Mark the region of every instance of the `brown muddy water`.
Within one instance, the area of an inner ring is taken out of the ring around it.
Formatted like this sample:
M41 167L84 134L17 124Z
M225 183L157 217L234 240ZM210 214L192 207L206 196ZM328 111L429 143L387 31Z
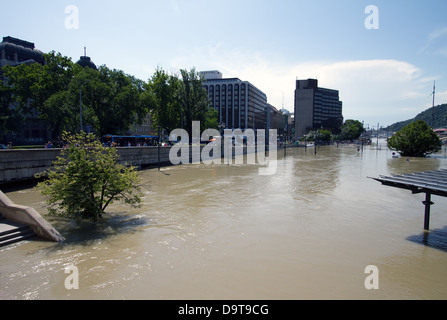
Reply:
M96 224L74 222L46 216L67 240L58 244L37 240L23 242L0 249L0 298L7 299L447 299L447 198L434 196L429 234L423 232L424 194L413 195L408 191L387 187L367 177L376 177L380 174L397 174L447 168L447 155L445 151L426 159L393 159L390 150L368 146L362 153L352 146L320 147L315 155L312 149L294 148L278 152L278 165L276 175L260 176L256 165L182 165L142 171L145 192L144 207L134 210L120 205L113 206L103 222ZM34 188L5 192L16 203L35 207L42 215L46 214L43 198ZM366 290L365 279L370 275L364 271L368 265L376 265L378 289ZM75 266L78 271L79 289L66 289L66 279L73 274L65 273L68 266Z

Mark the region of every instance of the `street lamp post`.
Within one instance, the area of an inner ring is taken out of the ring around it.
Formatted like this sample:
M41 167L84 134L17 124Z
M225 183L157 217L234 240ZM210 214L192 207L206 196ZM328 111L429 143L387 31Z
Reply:
M89 82L91 81L91 79L87 81L82 84L81 84L79 92L80 104L80 129L81 133L83 130L83 126L82 111L82 94L81 89L82 91L82 86L83 86Z

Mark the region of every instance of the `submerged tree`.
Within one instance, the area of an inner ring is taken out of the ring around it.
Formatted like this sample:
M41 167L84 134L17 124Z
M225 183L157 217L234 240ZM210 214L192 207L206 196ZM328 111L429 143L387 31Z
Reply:
M362 123L359 121L350 119L345 121L344 125L342 127L341 132L339 136L340 140L355 140L359 138L365 130Z
M94 135L82 132L74 135L64 134L63 138L67 143L67 148L63 149L51 168L36 176L48 178L38 184L38 187L47 198L50 213L70 218L80 218L95 221L102 216L108 206L117 200L138 208L141 202L141 193L138 185L140 178L134 167L128 167L118 163L118 156L115 148L104 148L101 143Z
M418 120L411 123L397 132L390 138L388 140L388 147L392 150L399 152L403 156L425 157L426 155L440 151L442 147L442 142L433 130L422 120Z
M332 136L330 131L325 129L320 129L318 130L313 130L311 131L302 138L302 140L307 141L312 141L322 143L329 143L331 140Z

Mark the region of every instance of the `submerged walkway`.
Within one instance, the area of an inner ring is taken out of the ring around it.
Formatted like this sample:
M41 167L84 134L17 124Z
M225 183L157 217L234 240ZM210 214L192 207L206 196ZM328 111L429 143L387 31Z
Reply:
M0 247L1 247L28 239L32 238L37 236L35 232L28 225L21 223L11 221L7 221L1 214L0 216Z
M36 235L39 237L52 241L58 242L64 240L63 236L55 229L33 208L19 205L12 202L4 193L0 191L0 244L10 243L12 237L19 236L17 240L23 239L24 237L29 238L28 236Z
M429 230L430 210L430 206L434 204L431 200L431 195L435 195L445 197L447 197L447 172L446 168L441 170L415 173L391 176L379 176L379 178L371 178L380 182L384 185L404 189L409 190L414 194L425 193L426 197L423 203L425 207L424 226L424 230Z

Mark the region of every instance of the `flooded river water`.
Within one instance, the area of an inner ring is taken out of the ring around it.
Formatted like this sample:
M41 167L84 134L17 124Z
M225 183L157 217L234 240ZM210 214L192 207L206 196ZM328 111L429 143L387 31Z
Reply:
M141 171L145 194L143 207L135 210L117 204L111 208L104 221L96 225L46 217L67 240L58 244L37 240L23 242L0 249L0 298L9 299L447 299L447 199L434 196L429 234L423 232L424 194L412 195L410 191L387 187L367 177L447 168L447 155L443 152L426 159L396 159L384 145L379 149L367 146L363 152L352 146L320 147L315 155L313 149L293 148L279 151L276 175L260 176L256 165L181 165ZM43 198L34 188L4 191L16 203L35 207L42 215L46 214ZM365 267L375 265L378 271L378 289L367 290L365 286ZM65 267L75 265L79 274L79 289L67 290Z

